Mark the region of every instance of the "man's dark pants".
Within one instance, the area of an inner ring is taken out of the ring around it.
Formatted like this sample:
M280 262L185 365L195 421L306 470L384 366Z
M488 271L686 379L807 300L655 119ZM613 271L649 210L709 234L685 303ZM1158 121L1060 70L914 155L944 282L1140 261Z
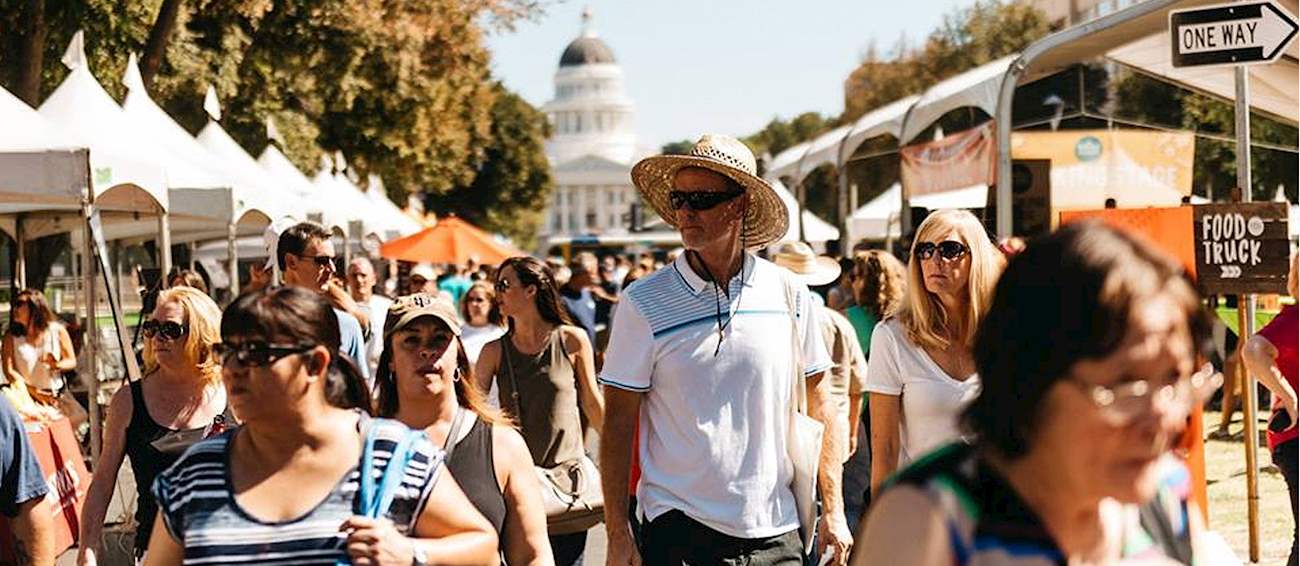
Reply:
M774 565L799 566L803 563L798 530L768 538L746 539L729 536L712 529L677 510L672 510L643 525L641 552L643 563L649 566L678 565L709 566L713 565L758 566Z

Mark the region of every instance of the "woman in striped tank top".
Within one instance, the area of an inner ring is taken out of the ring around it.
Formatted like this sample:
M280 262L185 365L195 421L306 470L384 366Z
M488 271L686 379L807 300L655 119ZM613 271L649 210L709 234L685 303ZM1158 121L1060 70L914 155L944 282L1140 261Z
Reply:
M419 434L402 460L393 457L412 432L399 422L370 417L369 392L352 362L337 355L340 338L333 308L314 292L288 286L241 296L223 314L218 352L230 404L243 426L195 445L153 484L159 510L146 560L147 565L202 564L430 564L497 564L497 537L488 523L473 507L443 466L443 452ZM376 513L359 494L365 487L368 493L392 492L391 504ZM405 470L389 490L378 488L391 461ZM372 457L370 468L359 464L367 453ZM374 438L373 449L366 450L366 438Z

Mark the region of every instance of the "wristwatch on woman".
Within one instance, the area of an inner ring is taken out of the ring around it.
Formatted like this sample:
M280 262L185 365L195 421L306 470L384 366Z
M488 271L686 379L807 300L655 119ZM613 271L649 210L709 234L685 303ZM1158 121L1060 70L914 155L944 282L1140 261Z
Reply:
M412 550L413 556L411 566L429 566L427 555L419 544L412 542Z

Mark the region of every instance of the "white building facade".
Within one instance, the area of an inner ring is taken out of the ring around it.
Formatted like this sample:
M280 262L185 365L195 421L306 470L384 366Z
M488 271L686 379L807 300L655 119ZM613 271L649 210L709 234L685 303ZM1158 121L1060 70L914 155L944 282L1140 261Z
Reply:
M553 134L546 144L546 152L551 164L556 187L547 207L543 239L549 241L590 236L627 233L630 221L625 217L638 196L630 180L630 168L639 156L634 126L635 105L624 93L622 70L614 59L612 50L591 30L589 10L584 12L582 33L565 48L555 76L555 97L541 108L552 124Z

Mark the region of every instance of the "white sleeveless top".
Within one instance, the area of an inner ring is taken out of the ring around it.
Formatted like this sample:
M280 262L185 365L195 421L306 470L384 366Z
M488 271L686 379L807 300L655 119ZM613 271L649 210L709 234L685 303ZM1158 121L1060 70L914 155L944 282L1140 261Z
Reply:
M47 328L42 338L38 340L36 344L29 342L26 336L15 336L15 365L29 386L39 389L48 391L61 389L63 385L63 380L60 372L53 372L41 361L47 352L52 353L57 361L61 359L61 350L59 337L63 326L57 322L51 322Z

